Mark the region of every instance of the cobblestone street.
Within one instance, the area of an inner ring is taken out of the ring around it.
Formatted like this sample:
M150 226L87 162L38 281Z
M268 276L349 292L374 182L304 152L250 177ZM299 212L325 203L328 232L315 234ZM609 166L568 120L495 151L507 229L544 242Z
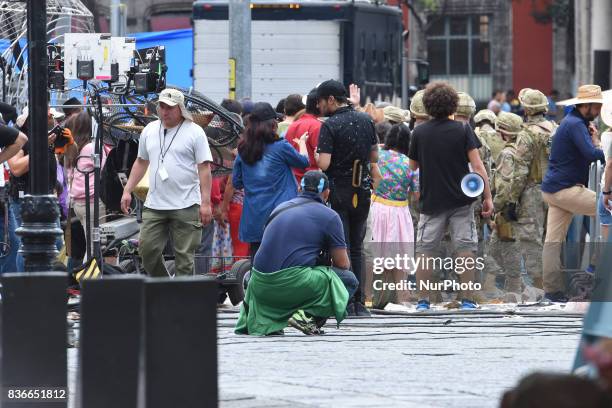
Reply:
M427 314L412 312L379 312L370 318L349 318L337 329L332 320L327 323L324 336L306 336L291 328L286 328L284 336L259 337L236 335L232 332L238 316L238 308L225 307L218 310L219 407L224 408L363 407L376 408L390 407L449 408L497 408L503 391L513 386L526 374L538 370L567 372L571 369L582 327L583 314L557 307L515 307L507 305L487 305L482 310L466 312L436 308ZM69 367L70 407L75 407L75 396L78 348L69 348ZM78 339L78 321L71 332Z
M527 373L537 370L568 371L571 367L579 337L582 315L542 309L514 314L500 311L458 312L441 312L425 315L376 315L371 318L353 318L345 321L339 330L328 323L325 336L307 337L292 329L286 329L284 336L261 338L234 335L232 329L238 314L231 312L219 313L219 344L220 404L221 408L288 407L472 407L477 408L497 407L501 394Z

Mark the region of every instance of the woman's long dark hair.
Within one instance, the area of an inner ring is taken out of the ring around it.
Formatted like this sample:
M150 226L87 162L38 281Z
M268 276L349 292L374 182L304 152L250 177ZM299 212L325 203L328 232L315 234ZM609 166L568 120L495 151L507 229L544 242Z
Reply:
M253 120L251 117L244 132L244 137L238 142L238 153L240 154L242 161L249 165L253 165L262 158L264 150L266 144L272 143L279 139L276 133L277 127L277 122L274 118L264 121Z
M76 164L81 151L83 147L92 141L92 121L88 112L84 110L79 113L69 117L65 124L66 127L71 130L74 141L77 147L78 152L75 156L69 158L70 167L76 168Z
M392 126L386 136L384 149L387 150L393 149L407 156L409 151L410 139L411 133L409 127L404 124L405 123L401 123Z

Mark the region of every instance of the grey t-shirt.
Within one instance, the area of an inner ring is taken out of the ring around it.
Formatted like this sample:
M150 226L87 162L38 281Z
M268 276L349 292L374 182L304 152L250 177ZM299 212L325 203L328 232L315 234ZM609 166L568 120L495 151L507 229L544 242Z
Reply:
M165 130L159 119L147 125L142 131L139 142L138 158L149 161L149 191L144 205L148 208L159 210L171 210L187 208L195 204L201 204L200 186L197 165L204 162L212 162L212 156L204 130L198 125L188 120L184 121L175 127Z

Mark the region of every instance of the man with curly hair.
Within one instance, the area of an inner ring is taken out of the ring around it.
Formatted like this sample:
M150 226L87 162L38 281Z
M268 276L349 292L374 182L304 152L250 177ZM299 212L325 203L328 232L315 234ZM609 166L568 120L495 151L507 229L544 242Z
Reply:
M462 177L471 171L477 172L485 182L484 197L482 204L482 217L489 217L494 209L487 174L479 154L480 143L470 126L453 120L453 114L457 111L459 96L451 86L443 82L435 82L428 85L423 96L423 103L431 120L414 129L412 137L409 156L413 170L420 169L421 198L420 203L421 214L417 233L416 254L424 257L417 270L417 287L420 299L416 310L427 310L431 307L429 299L430 293L429 286L432 276L432 266L436 264L435 258L442 255L440 245L448 226L455 256L455 272L459 274L461 283L475 283L473 267L477 264L474 259L478 244L478 237L475 226L473 206L477 198L465 196L460 187ZM461 309L473 309L477 307L473 300L471 291L462 290ZM466 267L459 268L460 262Z

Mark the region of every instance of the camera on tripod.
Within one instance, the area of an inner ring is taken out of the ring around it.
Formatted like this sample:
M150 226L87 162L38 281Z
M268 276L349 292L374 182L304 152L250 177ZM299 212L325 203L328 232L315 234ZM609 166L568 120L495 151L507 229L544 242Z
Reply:
M64 80L79 80L83 81L98 80L110 83L119 83L124 82L126 86L126 92L130 90L132 85L134 92L142 94L161 91L166 85L166 76L167 70L165 50L165 46L156 46L136 50L135 39L123 37L112 37L108 34L80 33L67 33L64 38L64 46L51 44L47 47L49 59L49 88L63 90Z
M165 88L166 84L166 78L167 66L165 63L165 46L155 46L134 51L134 64L129 71L128 76L134 82L135 92L142 94L154 92L159 92Z

